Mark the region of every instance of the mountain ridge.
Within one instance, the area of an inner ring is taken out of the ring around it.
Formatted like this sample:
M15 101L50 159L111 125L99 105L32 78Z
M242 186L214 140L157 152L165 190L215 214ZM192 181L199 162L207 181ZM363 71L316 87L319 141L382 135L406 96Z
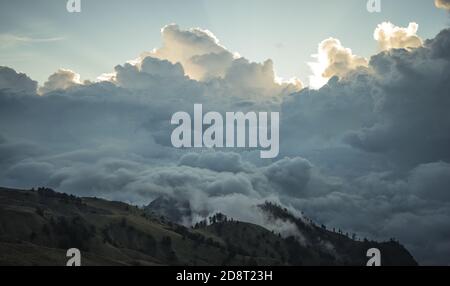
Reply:
M83 198L56 192L47 188L40 188L36 190L23 190L0 188L0 265L65 265L67 248L79 248L82 254L82 265L230 265L234 266L251 265L271 266L294 265L365 265L368 259L365 255L368 248L377 247L382 251L382 265L417 265L417 263L405 248L396 242L357 242L343 236L329 233L315 226L307 231L310 242L318 242L303 245L294 237L284 237L261 226L231 219L222 214L211 216L208 221L189 227L174 223L163 217L149 214L142 209L122 202L109 201L97 198ZM334 251L325 251L318 241L323 241L327 236L339 248ZM272 207L272 213L278 207L267 203L266 208ZM296 217L285 217L292 220Z

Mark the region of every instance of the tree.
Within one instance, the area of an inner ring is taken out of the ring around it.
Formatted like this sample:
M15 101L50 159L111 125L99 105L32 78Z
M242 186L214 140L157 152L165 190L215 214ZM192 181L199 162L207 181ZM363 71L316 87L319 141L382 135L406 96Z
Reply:
M44 217L44 210L42 208L38 207L37 207L35 211L36 213L37 214L42 217Z
M171 237L167 236L164 236L161 241L161 244L166 247L169 248L172 246L172 242Z
M30 240L32 241L36 239L37 235L33 230L30 234Z
M44 224L42 228L42 232L46 235L50 235L50 229L48 225L49 224Z

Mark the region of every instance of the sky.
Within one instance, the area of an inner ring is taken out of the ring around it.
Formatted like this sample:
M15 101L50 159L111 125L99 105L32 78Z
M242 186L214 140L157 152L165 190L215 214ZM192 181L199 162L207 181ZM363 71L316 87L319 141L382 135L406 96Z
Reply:
M190 225L218 211L239 220L260 224L283 235L292 235L293 227L280 222L272 223L255 206L270 200L299 215L303 212L319 224L378 240L398 239L422 265L450 265L450 247L450 112L450 55L449 0L382 0L382 13L372 15L366 11L366 1L215 1L82 1L82 13L67 14L64 1L0 1L0 186L22 188L45 186L67 193L122 201L142 206L161 196L169 196L192 209L179 223ZM193 113L193 103L203 104L203 112L279 112L280 152L276 158L262 160L259 149L249 148L176 149L171 143L171 116L178 111ZM289 80L293 75L301 80Z
M336 1L332 0L316 1L288 0L232 0L228 1L208 0L166 0L162 1L146 0L123 1L119 0L83 0L81 13L67 13L65 0L14 1L0 0L0 50L0 64L13 67L32 76L42 84L48 76L59 68L74 70L84 79L95 80L98 75L110 71L117 64L134 58L144 51L148 51L159 46L161 40L160 29L169 23L177 23L182 28L200 27L211 31L229 51L236 52L252 61L261 62L271 58L274 62L274 69L278 76L288 79L295 76L306 82L311 71L308 65L320 42L329 37L339 38L344 46L351 47L355 54L368 57L378 49L373 37L373 31L379 23L388 20L398 26L407 26L409 22L417 22L419 26L418 35L425 39L434 37L449 21L445 11L436 9L432 0L383 0L381 13L367 13L365 0ZM28 39L13 43L5 35Z

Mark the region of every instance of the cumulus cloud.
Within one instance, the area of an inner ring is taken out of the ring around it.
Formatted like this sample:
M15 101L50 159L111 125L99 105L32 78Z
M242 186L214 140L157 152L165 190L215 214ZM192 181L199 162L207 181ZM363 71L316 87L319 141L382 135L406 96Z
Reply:
M282 190L288 191L292 196L301 196L307 185L311 177L311 173L312 165L306 160L302 158L295 158L293 159L286 159L278 161L271 165L266 168L265 173L269 180L270 181L280 186Z
M412 22L405 28L396 26L389 22L383 22L377 26L374 32L374 38L378 43L380 50L401 49L408 49L420 47L423 43L421 38L417 34L419 26L417 23Z
M213 77L223 77L227 69L231 64L234 58L233 54L220 44L218 40L211 31L197 28L186 30L181 30L178 25L172 24L164 27L161 31L163 43L162 47L154 50L150 53L144 54L171 61L173 63L181 63L185 69L186 73L190 78L198 80Z
M425 47L411 51L399 50L390 54L382 53L372 57L371 66L381 77L373 82L382 88L379 92L379 97L374 106L374 113L378 118L374 124L348 134L347 141L354 146L368 151L387 154L396 161L408 166L420 163L442 160L450 161L450 154L446 146L450 143L450 138L445 131L450 125L450 118L446 110L450 99L448 95L449 81L448 75L450 58L448 52L441 53L449 48L448 30L444 30L434 39L426 43Z
M70 70L64 69L59 69L58 71L51 75L45 83L43 87L39 88L39 93L43 94L46 93L57 90L64 90L81 84L80 75Z
M283 93L286 94L300 90L303 86L299 79L286 81L278 79L274 73L272 60L268 60L263 63L253 63L246 59L228 50L223 46L220 43L213 33L207 30L198 28L183 30L176 24L171 24L164 27L161 31L163 44L161 48L157 48L150 52L145 52L138 58L129 63L138 67L143 64L145 58L150 57L169 61L174 64L181 64L186 75L191 79L199 81L208 82L212 81L216 85L224 85L236 87L243 93L258 89L259 95L271 95Z
M435 3L436 7L447 10L450 10L450 1L448 0L435 0Z
M34 94L37 88L37 82L30 79L29 77L22 73L18 73L14 70L10 68L0 66L0 89L4 89L8 90L13 93L17 93Z
M314 213L323 221L349 229L365 229L367 233L379 237L387 231L405 242L422 263L449 263L444 255L436 254L449 249L440 232L449 216L448 193L441 187L448 184L446 180L448 170L450 138L448 132L450 121L447 110L450 105L448 93L450 68L450 30L444 29L433 39L425 41L422 46L412 49L401 49L382 52L372 57L366 69L359 69L349 73L342 79L332 78L326 86L318 90L307 89L286 98L282 104L281 137L282 138L281 155L301 154L313 164L321 166L323 172L343 178L340 185L338 181L328 192L318 196L294 197L292 203L309 214ZM345 219L339 214L343 209L354 209L348 213L357 213L366 219L360 221ZM402 234L405 225L414 221L427 232L426 238L418 228ZM367 221L376 222L371 226L367 226ZM435 244L425 243L431 239Z
M161 195L168 195L189 202L193 214L185 223L192 222L218 211L235 218L260 224L288 234L296 231L289 225L271 224L255 206L267 200L279 203L297 213L303 211L318 222L371 238L384 239L395 236L424 264L448 264L450 249L448 244L450 213L448 186L450 154L448 150L449 138L450 29L445 30L415 49L396 49L379 53L366 62L333 39L323 45L325 67L319 75L330 77L327 85L317 90L307 89L291 94L292 86L276 83L271 60L258 64L230 54L210 33L169 27L163 47L170 46L164 56L148 55L136 62L117 65L113 78L103 82L78 84L75 88L70 88L74 82L73 74L58 75L51 79L51 91L36 97L36 83L24 75L7 68L0 68L0 184L14 187L49 186L61 191L86 196L96 196L144 205ZM202 103L205 111L280 111L280 157L274 160L256 160L254 150L174 150L170 144L170 116L180 110L192 113L193 103ZM180 59L205 66L200 81L190 77L190 67ZM229 64L222 70L221 57L231 57Z
M114 78L115 82L120 86L127 88L138 89L145 89L157 85L161 85L161 81L167 84L171 83L176 85L180 82L184 82L185 78L183 68L179 63L173 65L170 61L149 57L144 58L139 66L127 63L122 66L120 65L115 67L116 74Z
M365 58L354 55L351 49L344 47L338 39L330 38L321 42L319 45L317 54L313 55L318 61L309 64L314 74L309 78L311 88L321 88L332 76L343 77L349 72L354 70L359 67L363 67L367 66L367 61Z

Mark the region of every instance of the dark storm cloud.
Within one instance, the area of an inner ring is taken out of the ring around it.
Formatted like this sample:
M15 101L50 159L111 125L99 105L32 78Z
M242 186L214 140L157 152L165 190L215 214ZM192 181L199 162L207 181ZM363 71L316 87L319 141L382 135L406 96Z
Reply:
M431 162L441 160L450 161L450 151L448 147L450 143L450 115L447 110L450 105L450 56L443 50L449 50L449 31L445 30L423 47L409 52L405 50L396 50L386 53L382 53L373 57L370 64L379 76L374 82L380 89L380 98L375 102L374 111L378 119L375 125L360 129L348 135L347 140L352 145L365 150L384 153L401 163L411 166L421 163Z
M324 87L318 91L304 90L289 97L283 104L284 137L287 137L285 152L289 152L295 144L294 138L305 138L300 142L300 146L317 148L338 142L350 145L368 152L384 155L398 165L410 168L418 164L441 160L450 161L449 145L450 141L450 116L447 110L450 103L450 58L448 53L449 47L449 30L444 30L434 39L428 42L422 47L408 51L403 49L386 51L372 57L368 69L363 68L350 72L340 80L334 78ZM287 134L295 132L297 136L291 137Z
M446 222L450 217L448 181L450 156L449 148L450 144L450 118L448 110L450 106L450 41L450 30L442 30L436 38L425 42L424 47L408 50L403 49L386 51L372 57L368 68L360 68L350 72L340 79L335 78L318 91L304 90L287 98L282 105L283 153L292 154L300 151L314 163L337 174L342 174L347 178L341 187L321 196L311 196L291 200L296 207L316 216L320 220L352 230L361 230L368 235L382 236L386 233L391 233L405 243L423 263L448 263L447 251L450 247L447 237L450 223ZM373 155L359 155L357 160L350 159L358 149ZM370 173L365 175L352 170L361 166ZM339 155L345 150L346 157ZM335 168L346 169L343 173ZM343 148L347 144L354 148ZM413 229L407 226L414 224Z
M396 235L423 264L448 263L450 216L448 184L450 155L449 119L450 30L444 30L434 39L425 42L423 47L409 50L390 50L374 56L367 67L358 67L330 80L326 86L316 91L306 89L290 96L293 86L275 83L272 62L257 64L234 58L208 33L196 30L181 34L179 27L169 26L163 47L150 58L144 58L138 65L126 64L116 66L114 78L110 82L80 83L74 72L60 71L51 77L39 96L36 92L36 82L8 68L0 68L0 185L23 187L47 185L58 190L86 196L100 196L144 205L162 194L189 201L194 215L183 222L190 223L219 210L233 217L271 227L254 206L267 200L278 202L298 214L301 210L321 223L358 233L362 236L383 239ZM203 103L205 111L281 110L281 155L276 161L260 161L253 150L232 152L176 150L170 147L170 116L177 111L192 112L194 103ZM191 52L178 63L171 63L162 56L175 57L174 48L181 46ZM289 225L276 224L278 230L292 231ZM227 62L225 70L218 69L220 62ZM197 74L202 80L194 80L188 74Z
M214 171L221 172L231 172L233 173L244 172L250 168L246 163L242 161L241 157L239 154L228 152L209 152L207 153L189 153L181 157L180 161L180 165L209 169Z

